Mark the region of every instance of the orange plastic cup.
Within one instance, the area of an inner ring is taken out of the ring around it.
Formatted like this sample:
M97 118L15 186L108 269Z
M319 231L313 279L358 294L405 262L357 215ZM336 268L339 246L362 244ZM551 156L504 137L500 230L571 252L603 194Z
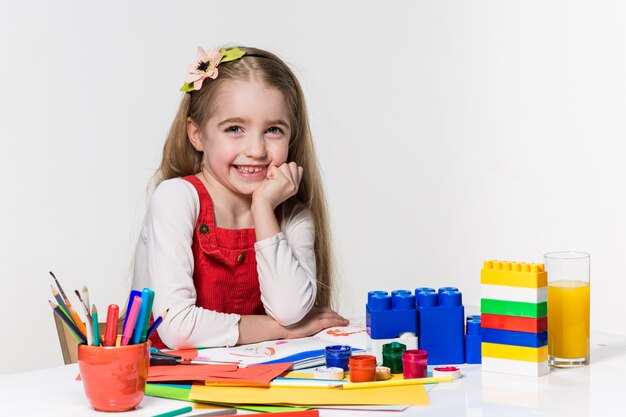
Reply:
M81 377L86 395L93 408L99 411L125 411L134 409L143 399L148 374L149 360L149 342L139 344L114 347L102 347L90 346L82 344L78 346L78 360Z

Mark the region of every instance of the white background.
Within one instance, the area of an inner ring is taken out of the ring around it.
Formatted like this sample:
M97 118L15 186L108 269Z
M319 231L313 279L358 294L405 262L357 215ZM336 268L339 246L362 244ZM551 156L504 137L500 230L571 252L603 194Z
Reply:
M148 184L160 160L162 145L181 96L178 90L199 46L234 44L260 47L275 52L290 64L303 83L330 207L338 267L338 308L346 316L363 316L367 290L455 285L463 292L466 307L480 304L479 272L485 258L543 262L543 253L556 250L585 250L592 254L592 329L624 335L626 310L623 257L626 253L626 167L622 141L626 134L626 6L620 1L442 1L288 1L49 1L1 0L0 9L0 175L2 198L0 206L0 338L0 374L63 363L50 308L50 270L56 273L68 293L88 284L92 301L104 312L108 303L123 303L127 294L134 247L148 195Z

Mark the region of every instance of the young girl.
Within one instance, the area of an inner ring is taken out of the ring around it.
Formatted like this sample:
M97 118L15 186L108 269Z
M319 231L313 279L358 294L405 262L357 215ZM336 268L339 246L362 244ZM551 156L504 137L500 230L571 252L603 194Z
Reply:
M330 239L324 195L315 157L302 90L293 73L277 56L262 50L244 47L208 51L198 48L198 60L189 67L187 81L180 90L185 93L165 143L156 188L152 196L136 250L133 288L149 287L156 292L152 310L159 313L169 307L168 314L158 329L159 340L153 340L153 345L174 348L228 346L274 339L304 337L331 326L347 325L348 321L330 309L331 293Z

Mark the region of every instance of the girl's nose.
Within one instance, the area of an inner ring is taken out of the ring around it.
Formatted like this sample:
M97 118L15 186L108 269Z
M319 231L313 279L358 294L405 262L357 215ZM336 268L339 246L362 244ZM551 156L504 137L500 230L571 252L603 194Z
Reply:
M255 135L247 139L246 143L246 148L245 150L246 156L253 158L262 158L266 156L266 151L265 140L263 134Z

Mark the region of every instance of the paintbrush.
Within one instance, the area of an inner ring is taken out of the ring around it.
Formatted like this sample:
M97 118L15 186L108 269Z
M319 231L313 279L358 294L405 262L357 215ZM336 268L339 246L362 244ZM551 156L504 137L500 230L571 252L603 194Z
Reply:
M83 334L87 334L87 330L84 324L75 310L72 306L63 289L53 272L49 272L53 278L59 290L68 309L68 312L76 323L76 324L83 333Z

